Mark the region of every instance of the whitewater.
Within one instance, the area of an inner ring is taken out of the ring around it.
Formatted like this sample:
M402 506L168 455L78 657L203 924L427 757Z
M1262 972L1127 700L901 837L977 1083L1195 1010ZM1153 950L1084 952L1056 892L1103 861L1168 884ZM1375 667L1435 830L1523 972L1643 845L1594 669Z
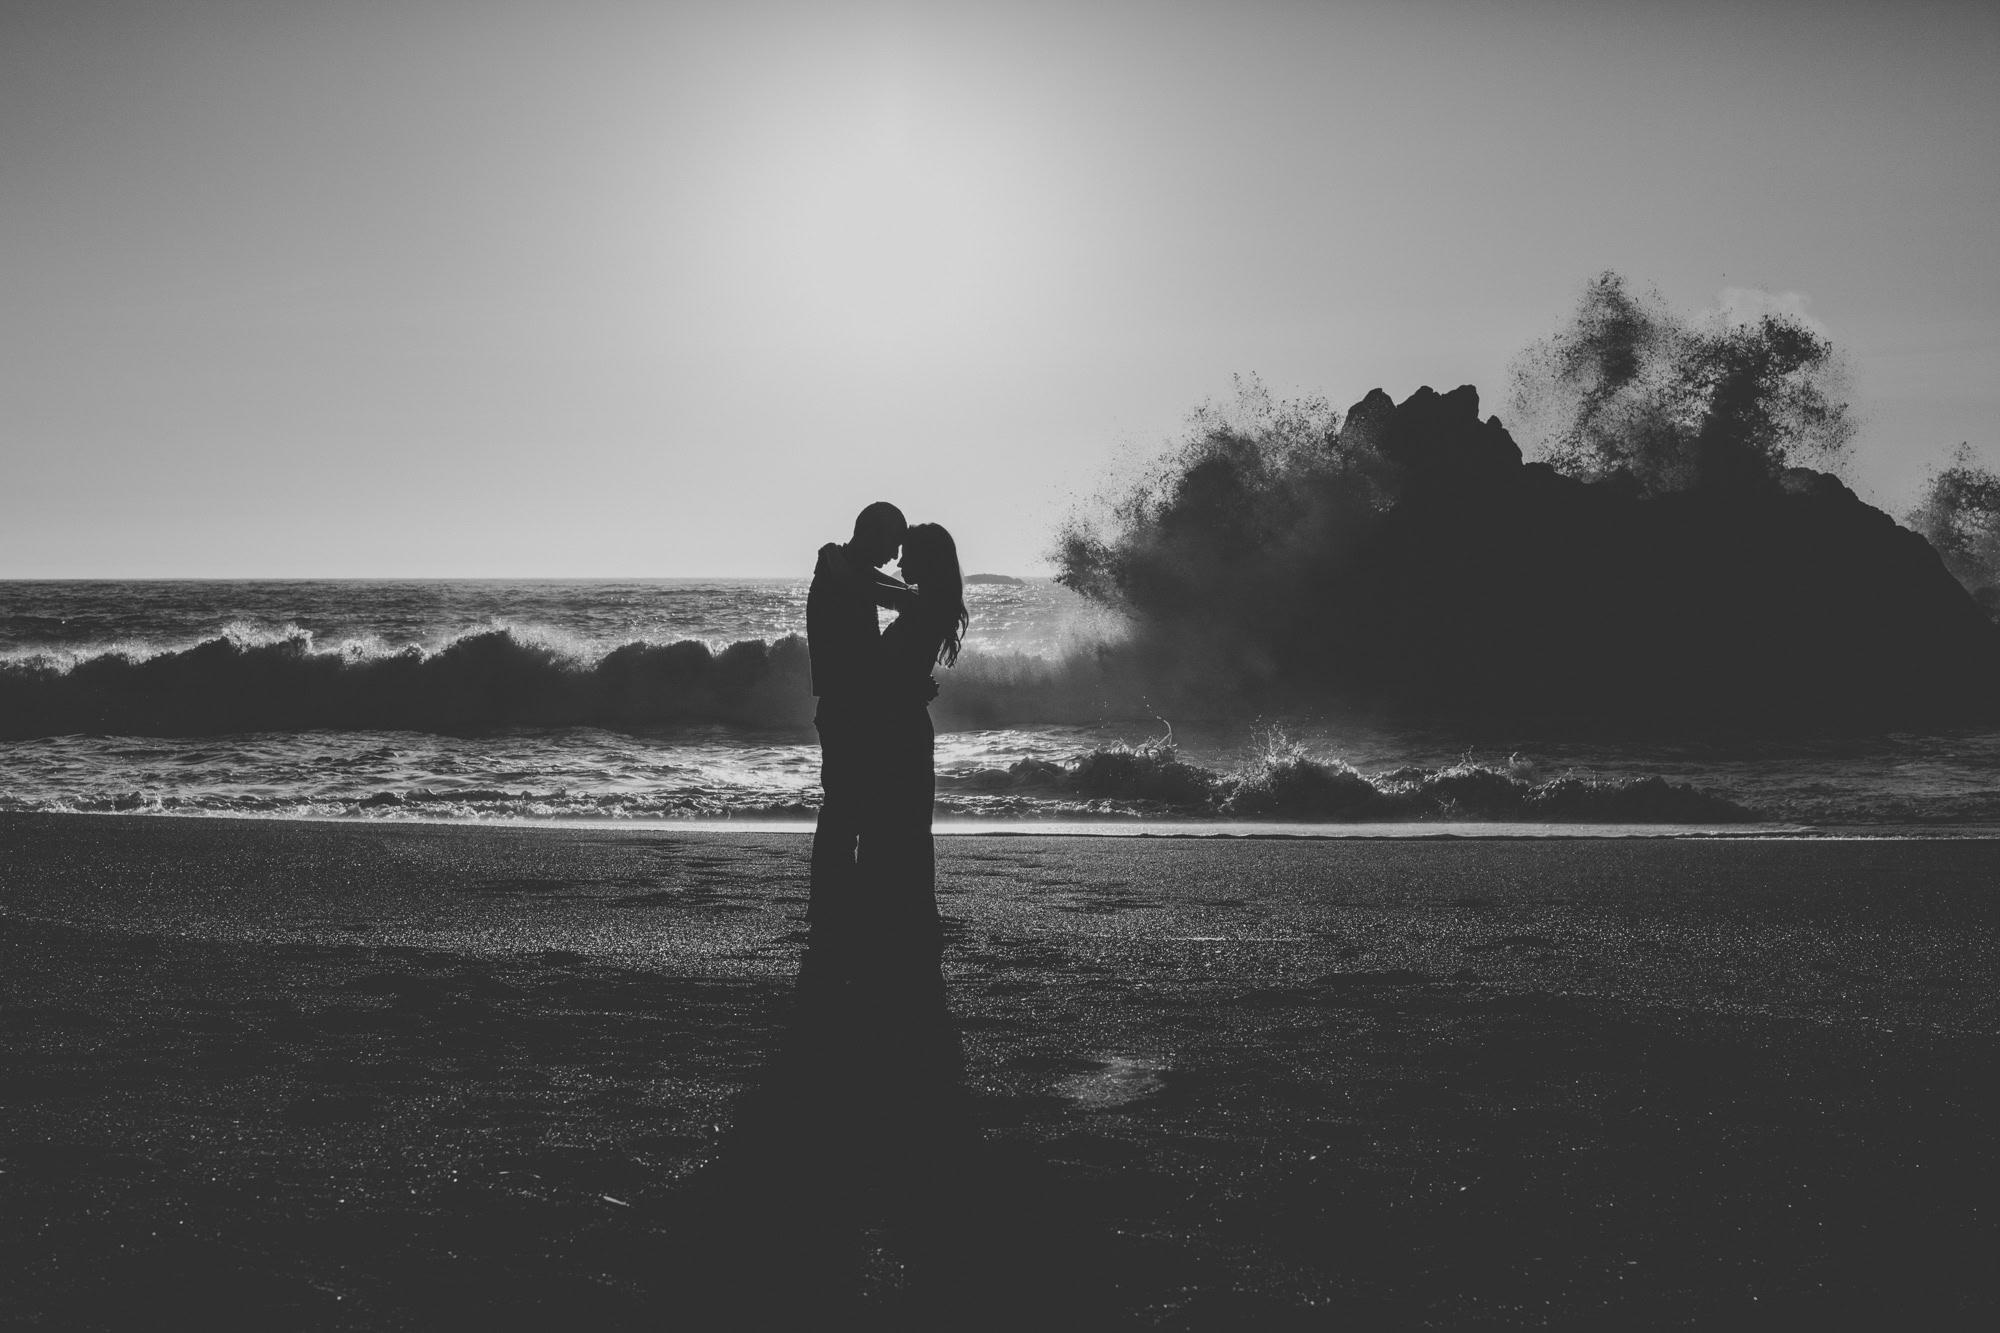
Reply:
M817 758L803 645L804 578L612 581L136 581L0 583L0 810L444 820L810 820L817 805ZM1144 699L1111 698L1091 670L1096 652L1125 633L1116 617L1045 579L968 585L972 626L959 668L939 673L938 818L973 825L1052 821L1120 825L1526 825L1970 832L2000 828L2000 733L1987 731L1673 744L1460 734L1310 710L1279 716L1157 716Z

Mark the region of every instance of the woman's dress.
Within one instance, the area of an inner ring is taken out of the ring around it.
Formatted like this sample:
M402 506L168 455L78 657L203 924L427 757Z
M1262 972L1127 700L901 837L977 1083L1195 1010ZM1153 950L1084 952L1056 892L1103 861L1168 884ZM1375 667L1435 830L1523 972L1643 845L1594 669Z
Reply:
M884 981L902 980L922 986L940 984L941 927L936 905L932 821L935 787L933 748L935 735L927 707L934 690L931 674L946 627L920 603L900 613L880 637L880 711L877 715L880 800L861 837L856 871L869 917L868 930Z

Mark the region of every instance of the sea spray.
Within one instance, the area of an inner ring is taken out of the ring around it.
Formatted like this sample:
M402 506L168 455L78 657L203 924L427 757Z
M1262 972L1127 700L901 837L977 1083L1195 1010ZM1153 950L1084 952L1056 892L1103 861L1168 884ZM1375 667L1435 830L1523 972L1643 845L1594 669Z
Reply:
M1051 552L1066 586L1128 613L1134 628L1115 665L1119 679L1185 716L1298 714L1326 706L1423 724L1542 737L1591 733L1683 738L1726 732L1799 735L1987 724L2000 720L2000 632L1927 542L1858 497L1836 477L1792 464L1837 459L1849 425L1830 347L1782 318L1700 331L1586 303L1579 327L1546 350L1560 420L1545 460L1529 460L1499 417L1482 417L1476 388L1418 389L1399 403L1377 388L1339 417L1320 404L1274 405L1252 384L1242 411L1199 410L1156 468L1071 520ZM1966 470L1960 496L1937 521L1965 527L1981 494ZM1616 283L1594 289L1603 304L1623 300Z

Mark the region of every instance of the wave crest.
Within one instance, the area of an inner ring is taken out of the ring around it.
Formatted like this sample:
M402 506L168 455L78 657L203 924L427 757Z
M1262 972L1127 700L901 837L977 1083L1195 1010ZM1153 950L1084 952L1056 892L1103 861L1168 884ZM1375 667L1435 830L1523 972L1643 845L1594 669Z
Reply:
M1033 805L1063 813L1118 814L1356 823L1442 821L1505 822L1729 824L1757 822L1763 816L1727 798L1658 777L1619 781L1569 775L1544 780L1518 761L1494 766L1467 760L1438 769L1407 767L1369 776L1339 759L1315 758L1274 730L1260 754L1237 773L1221 773L1184 761L1171 740L1097 748L1063 764L1029 758L1002 769L939 777L940 809L959 814L1025 813Z
M712 721L764 726L803 726L811 721L812 701L806 645L800 637L736 642L716 651L704 642L628 643L592 661L571 647L507 628L468 634L431 653L414 646L384 653L351 642L329 652L316 649L311 633L290 626L277 633L228 632L185 649L144 655L127 648L65 658L42 656L0 662L0 738L17 739L77 733L166 736L323 729L470 732L511 725L633 725Z

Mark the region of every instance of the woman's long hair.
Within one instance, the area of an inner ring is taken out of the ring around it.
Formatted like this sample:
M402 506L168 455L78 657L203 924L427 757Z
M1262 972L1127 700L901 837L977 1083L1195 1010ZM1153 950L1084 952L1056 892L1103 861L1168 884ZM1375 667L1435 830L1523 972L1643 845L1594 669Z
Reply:
M969 625L969 615L964 599L962 575L954 539L943 526L933 523L921 523L908 528L903 543L906 555L914 548L931 568L928 577L921 581L921 595L928 614L935 616L944 632L935 661L947 667L954 665Z

